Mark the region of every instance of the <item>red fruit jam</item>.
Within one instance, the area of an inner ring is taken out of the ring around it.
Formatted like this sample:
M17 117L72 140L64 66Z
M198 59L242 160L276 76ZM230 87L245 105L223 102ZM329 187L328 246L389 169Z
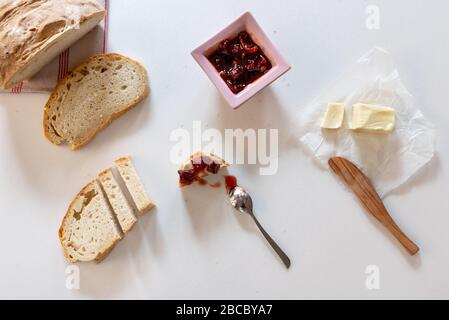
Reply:
M225 40L220 43L215 51L208 58L233 93L237 94L243 90L249 85L268 72L272 68L272 64L264 54L260 48L246 31L241 31L236 38Z
M221 164L216 162L209 157L205 156L201 156L191 159L192 168L187 170L179 170L178 173L180 177L180 186L187 186L192 184L198 181L202 185L206 185L207 181L204 179L209 173L213 174L217 174L221 167Z
M226 190L229 192L233 189L237 187L238 186L237 179L235 176L226 176L225 178Z

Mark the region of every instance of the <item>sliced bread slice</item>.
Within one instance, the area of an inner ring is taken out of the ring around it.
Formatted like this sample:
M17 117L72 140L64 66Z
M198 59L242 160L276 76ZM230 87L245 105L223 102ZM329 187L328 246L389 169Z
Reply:
M149 84L146 70L141 64L131 59L118 54L100 54L89 59L77 67L64 79L59 83L51 95L44 109L43 125L46 138L51 142L57 145L67 142L74 151L90 142L100 130L104 129L117 118L135 106L149 94Z
M95 261L99 262L105 258L108 254L121 239L121 232L117 225L112 212L100 186L97 181L93 181L84 187L74 199L70 205L59 230L59 236L65 256L69 262L84 262Z
M113 174L112 168L110 168L99 174L98 179L99 180L115 214L122 230L125 233L129 232L137 221L132 208L128 202Z
M179 183L181 188L194 184L196 182L203 180L204 177L210 174L218 174L220 170L229 167L229 164L223 159L211 153L197 152L192 154L187 161L183 163L178 171L179 177Z
M155 207L154 203L150 200L138 175L134 166L129 157L124 157L119 159L114 162L117 169L129 192L137 208L141 214L145 214L153 208Z

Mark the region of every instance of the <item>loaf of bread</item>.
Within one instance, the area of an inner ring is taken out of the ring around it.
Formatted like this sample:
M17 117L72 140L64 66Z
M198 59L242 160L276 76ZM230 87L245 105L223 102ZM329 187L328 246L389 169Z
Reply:
M60 82L51 95L45 107L43 123L45 135L50 142L57 145L67 142L73 150L80 148L91 141L99 131L105 128L114 120L135 106L148 95L149 89L148 77L145 68L139 63L131 59L118 54L102 54L92 57L77 67L64 79Z
M96 26L105 17L105 9L94 0L2 0L0 4L0 87L7 89L22 81L30 78L56 57L60 53L69 47Z

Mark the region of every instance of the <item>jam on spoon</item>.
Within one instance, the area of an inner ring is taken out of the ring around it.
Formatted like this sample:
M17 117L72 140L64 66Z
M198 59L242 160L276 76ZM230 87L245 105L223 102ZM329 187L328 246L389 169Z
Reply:
M225 183L227 192L229 193L230 191L238 186L237 178L234 176L225 176Z
M232 39L227 39L218 44L217 48L208 58L232 92L236 95L243 90L249 85L268 72L272 68L272 64L259 47L253 40L247 31L241 31L238 36Z

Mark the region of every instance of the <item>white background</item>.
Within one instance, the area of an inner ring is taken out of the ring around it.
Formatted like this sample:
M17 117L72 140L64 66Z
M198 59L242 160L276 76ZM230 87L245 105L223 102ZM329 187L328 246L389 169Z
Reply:
M148 100L113 124L84 149L74 152L65 147L55 147L44 139L41 124L42 111L48 95L0 95L0 253L0 298L148 298L152 299L191 298L257 299L348 298L449 298L449 196L449 129L448 80L449 74L448 1L335 1L252 1L238 0L216 1L163 1L111 0L110 49L142 61L149 70L152 92ZM386 199L387 206L398 223L421 247L421 253L412 259L375 220L367 215L355 199L332 174L317 168L296 143L290 119L300 113L303 106L373 45L383 46L394 55L404 82L415 97L423 112L437 126L437 158L411 182ZM279 128L280 166L277 175L265 177L258 174L258 165L234 166L230 170L253 195L258 217L293 259L292 269L287 272L248 219L234 213L227 203L225 193L218 190L197 187L181 192L177 184L177 168L170 160L170 131L180 127L191 130L193 120L201 120L205 128ZM114 158L130 154L151 196L159 207L143 219L101 265L81 264L81 290L66 290L66 268L57 235L60 222L72 197L101 170L111 165ZM290 72L237 111L232 111L188 53L245 11L250 10L293 67ZM365 27L366 9L369 4L380 6L381 30L369 30ZM380 267L380 291L367 291L365 269L369 264Z

